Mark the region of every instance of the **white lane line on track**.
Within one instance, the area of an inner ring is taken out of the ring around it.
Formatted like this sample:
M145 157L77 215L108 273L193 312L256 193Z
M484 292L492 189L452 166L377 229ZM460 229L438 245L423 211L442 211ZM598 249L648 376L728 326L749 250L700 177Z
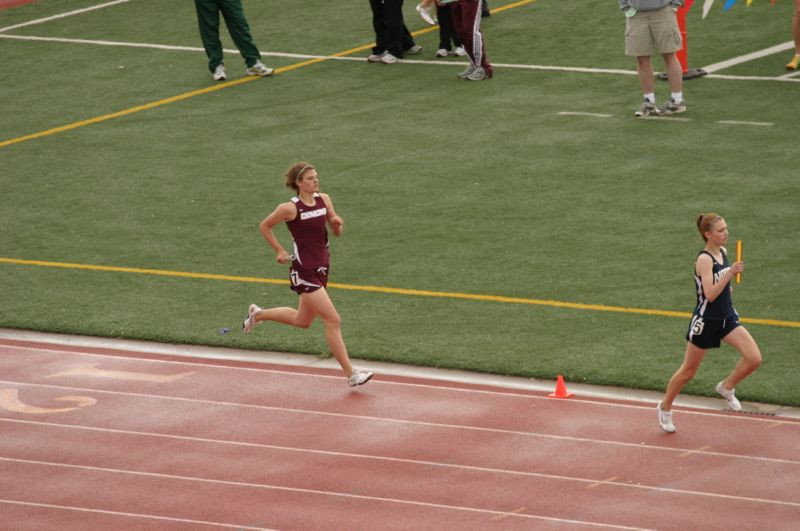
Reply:
M10 26L4 28L0 28L0 33L14 29L35 25L66 17L72 16L123 3L129 2L129 0L115 0L110 2L68 12L22 23Z
M64 510L107 515L140 518L144 519L192 524L245 530L274 531L268 528L254 527L250 527L242 525L236 525L188 519L158 516L138 513L131 513L96 509L81 507L49 504L16 500L0 499L0 504L7 504L41 508Z
M0 456L0 461L46 466L117 473L148 477L153 477L249 487L314 493L330 495L417 504L461 510L476 511L497 515L508 513L503 511L457 506L443 505L396 498L389 498L316 490L277 485L205 478L121 469L45 461L13 458ZM693 496L790 507L800 508L800 503L787 501L731 495L701 491L684 490L675 488L651 486L616 481L609 479L600 482L605 485L686 496ZM447 463L429 463L395 459L393 460L417 464L427 464L439 467L449 467L481 472L490 472L575 482L591 485L599 482L595 479L578 478L558 475L527 472L504 471L487 468L463 465L454 465ZM535 515L520 515L528 517L541 518Z
M84 470L134 476L204 483L216 485L240 487L318 495L408 505L420 507L477 513L495 516L508 514L507 510L503 511L425 502L414 500L381 497L312 489L308 489L278 485L221 480L169 474L151 473L130 470L78 465L40 461L0 457L0 461L61 468ZM584 521L557 518L530 514L514 513L512 517L571 524L618 529L642 529L638 528Z
M203 443L302 453L308 453L329 456L383 461L428 466L494 473L568 480L580 482L597 483L597 479L590 479L571 476L556 475L507 469L502 469L445 462L440 462L345 452L327 450L311 449L248 442L170 434L119 429L65 424L49 422L4 418L0 417L0 422L58 428L69 430L79 430L115 434L140 436ZM676 456L680 458L690 455L697 455L708 454L716 456L731 457L727 454L716 454L703 451L707 446L698 449L690 450ZM643 445L631 445L644 450L662 448ZM646 486L619 483L623 486L634 486L640 488L651 488ZM796 462L789 462L790 466L800 464ZM683 449L674 449L676 453ZM788 463L782 462L777 464L784 465Z
M180 361L145 359L123 355L132 352L135 356L136 351L121 351L121 355L111 355L91 353L73 350L63 350L13 345L0 344L0 349L13 349L60 354L70 354L78 356L104 358L114 360L131 360L159 364L168 364L224 370L257 372L299 377L317 378L341 381L343 377L301 372L285 371L274 369L247 367L231 367L233 366ZM368 385L373 386L377 384L391 386L424 388L434 390L529 399L548 401L553 400L543 396L502 391L493 391L482 389L472 389L442 385L387 381L372 379ZM774 423L778 422L794 426L799 423L772 417L766 418L742 415L732 415L725 411L714 412L688 410L680 409L681 414L717 417L723 416L728 420ZM585 399L581 399L580 403L606 406L625 409L634 409L650 411L654 406L636 405ZM172 354L151 351L145 353L168 356ZM522 389L523 392L543 392L535 389L528 390ZM24 385L40 385L31 383L17 382Z
M103 390L19 382L12 382L0 380L0 384L5 384L68 390L128 397L191 403L279 412L294 414L361 420L372 422L425 427L429 428L458 430L557 440L631 448L645 449L675 453L684 452L692 449L650 445L607 440L557 435L506 429L411 420L363 415L358 415L273 406L246 404L208 400ZM739 455L720 452L703 451L697 453L704 455L722 457L738 460L778 463L790 465L799 465L800 461L768 457Z
M691 496L700 496L758 503L774 504L800 507L800 503L715 493L629 483L616 480L616 476L600 480L570 476L485 467L480 466L382 456L280 446L265 444L203 438L116 429L66 425L55 423L0 418L0 422L6 421L12 423L61 428L71 430L78 430L148 437L240 447L272 450L377 461L450 469L481 473L495 474L520 477L528 477L587 484L587 489L602 485ZM690 452L694 455L704 453L699 449ZM0 460L16 460L12 458L0 457Z

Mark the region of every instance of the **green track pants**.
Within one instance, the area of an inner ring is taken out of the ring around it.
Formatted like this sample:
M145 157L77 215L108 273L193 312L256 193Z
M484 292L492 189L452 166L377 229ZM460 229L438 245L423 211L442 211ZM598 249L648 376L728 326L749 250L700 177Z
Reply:
M249 26L244 14L241 0L195 0L198 21L201 39L209 59L208 68L213 73L217 66L223 63L223 49L219 36L220 16L221 11L230 35L245 61L247 67L251 67L260 60L261 56L250 32Z

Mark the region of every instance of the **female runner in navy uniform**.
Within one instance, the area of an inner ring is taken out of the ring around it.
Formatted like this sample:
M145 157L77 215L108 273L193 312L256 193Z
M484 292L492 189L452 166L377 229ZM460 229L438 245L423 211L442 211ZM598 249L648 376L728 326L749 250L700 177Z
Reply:
M750 334L740 323L731 298L731 280L745 268L743 262L729 263L726 250L723 246L728 241L728 230L724 219L715 212L698 216L697 222L698 230L707 244L698 256L695 266L695 277L698 301L688 331L685 358L681 366L669 381L664 399L657 406L659 424L666 432L676 432L672 419L672 403L683 387L695 374L707 349L718 348L722 340L739 350L741 357L732 373L716 386L716 391L725 398L730 409L734 411L741 411L741 405L734 395L735 386L752 372L758 368L762 360L759 348Z
M298 309L283 307L263 309L254 304L249 305L248 315L243 324L243 331L248 334L257 323L268 320L307 329L318 315L324 322L326 340L333 355L345 373L351 386L365 384L374 374L363 370L355 370L351 364L341 333L341 319L326 291L329 263L328 240L326 224L330 224L333 235L340 236L343 230L343 219L336 214L329 196L319 192L318 174L314 166L305 162L299 162L290 167L286 175L286 185L298 194L288 202L282 203L260 223L259 228L264 238L275 252L277 263L284 264L291 262L290 273L291 289L300 295ZM289 255L274 235L273 227L286 221L294 243L293 255Z

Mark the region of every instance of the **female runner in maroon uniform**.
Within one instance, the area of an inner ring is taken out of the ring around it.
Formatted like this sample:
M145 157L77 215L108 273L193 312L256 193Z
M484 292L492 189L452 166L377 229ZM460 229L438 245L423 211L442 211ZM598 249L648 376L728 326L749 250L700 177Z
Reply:
M319 192L319 182L316 168L305 162L299 162L290 167L286 175L286 184L298 194L288 202L281 204L259 224L259 228L265 239L275 252L277 262L283 264L291 263L290 271L291 289L300 295L298 309L286 307L263 309L254 304L249 305L248 315L243 324L243 331L248 334L257 323L268 320L307 329L318 315L324 322L326 339L331 352L342 368L351 386L364 384L373 376L372 372L353 369L341 333L341 319L325 289L329 264L328 241L326 224L330 225L334 235L339 236L343 230L343 219L336 214L329 196ZM273 227L286 221L294 242L294 254L290 256L274 235Z

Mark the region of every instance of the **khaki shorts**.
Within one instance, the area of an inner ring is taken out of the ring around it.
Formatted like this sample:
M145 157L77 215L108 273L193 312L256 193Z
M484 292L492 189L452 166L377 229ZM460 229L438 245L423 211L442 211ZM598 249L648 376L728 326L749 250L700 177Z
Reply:
M629 56L651 56L657 53L673 53L679 51L682 47L682 40L675 13L669 5L659 10L653 11L638 12L632 17L626 18L625 47L625 53Z

